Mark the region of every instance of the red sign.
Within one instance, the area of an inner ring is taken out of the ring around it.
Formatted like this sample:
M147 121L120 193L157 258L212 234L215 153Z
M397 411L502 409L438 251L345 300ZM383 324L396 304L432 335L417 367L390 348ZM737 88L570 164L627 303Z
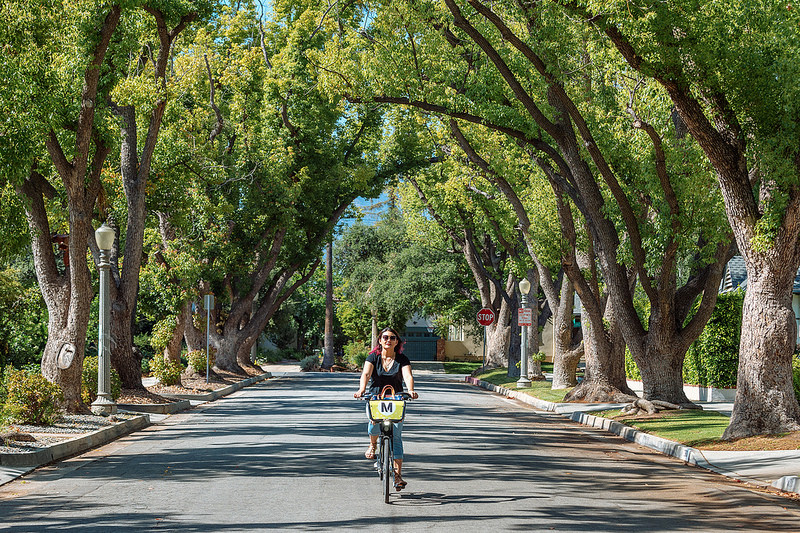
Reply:
M532 326L532 309L528 308L518 308L518 322L519 326Z
M494 311L490 308L482 308L477 315L477 320L480 325L487 326L491 325L495 319L495 315Z

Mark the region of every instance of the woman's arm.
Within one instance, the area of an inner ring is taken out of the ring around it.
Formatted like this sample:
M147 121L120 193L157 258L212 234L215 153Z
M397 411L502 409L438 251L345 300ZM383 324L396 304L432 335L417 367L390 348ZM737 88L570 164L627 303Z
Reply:
M414 380L410 365L404 365L402 369L403 378L408 389L408 392L411 396L414 399L418 398L418 394L414 391Z
M359 389L353 396L357 398L363 395L366 389L367 384L370 377L375 366L370 361L365 361L362 374L360 378Z

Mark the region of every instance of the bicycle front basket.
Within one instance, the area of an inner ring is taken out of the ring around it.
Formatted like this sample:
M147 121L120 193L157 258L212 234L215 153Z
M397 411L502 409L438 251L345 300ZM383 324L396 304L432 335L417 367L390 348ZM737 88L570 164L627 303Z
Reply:
M369 416L371 421L375 422L385 420L391 420L397 422L402 421L404 417L405 407L405 400L390 400L369 400Z

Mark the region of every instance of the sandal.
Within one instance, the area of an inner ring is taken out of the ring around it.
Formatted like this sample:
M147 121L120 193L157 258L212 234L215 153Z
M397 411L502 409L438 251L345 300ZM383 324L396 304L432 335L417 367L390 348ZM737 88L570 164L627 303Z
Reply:
M370 460L374 460L376 459L376 455L375 453L376 449L376 445L370 443L368 449L365 453L365 458L369 459Z
M395 481L395 487L398 492L405 488L407 484L408 483L404 481L401 476L398 472L395 472L395 477L394 475Z

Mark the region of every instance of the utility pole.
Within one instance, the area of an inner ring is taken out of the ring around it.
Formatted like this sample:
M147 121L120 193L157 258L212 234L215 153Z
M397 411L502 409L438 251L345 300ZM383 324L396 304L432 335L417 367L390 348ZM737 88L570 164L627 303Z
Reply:
M327 244L326 253L326 305L324 335L324 352L322 364L322 368L329 369L334 365L334 347L333 324L334 317L333 300L333 286L332 265L333 245L332 241Z

